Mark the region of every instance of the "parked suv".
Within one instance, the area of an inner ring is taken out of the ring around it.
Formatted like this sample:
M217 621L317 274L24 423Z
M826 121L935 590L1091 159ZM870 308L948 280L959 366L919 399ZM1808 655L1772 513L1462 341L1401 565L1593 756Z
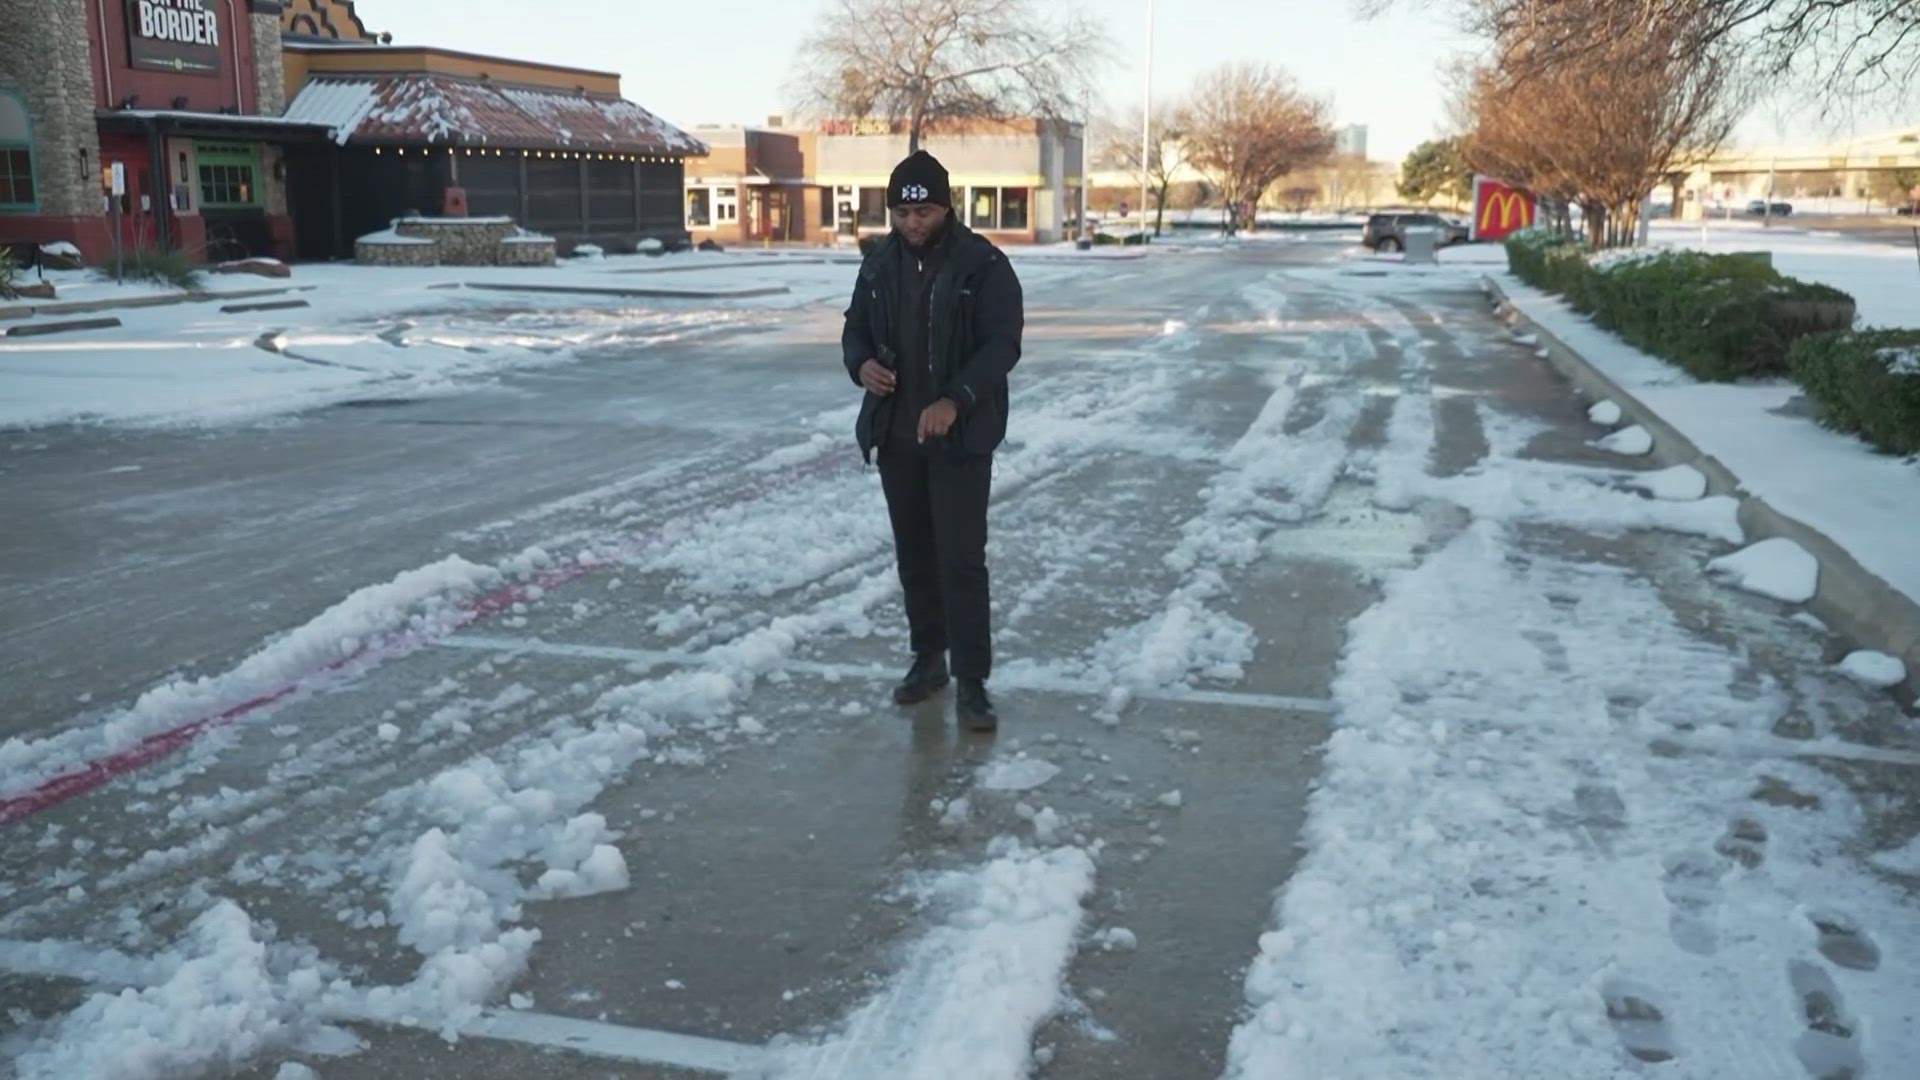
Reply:
M1465 242L1471 237L1467 225L1444 218L1438 214L1423 212L1396 212L1371 214L1363 228L1361 245L1378 252L1398 252L1405 248L1405 230L1411 227L1428 227L1438 230L1440 247Z

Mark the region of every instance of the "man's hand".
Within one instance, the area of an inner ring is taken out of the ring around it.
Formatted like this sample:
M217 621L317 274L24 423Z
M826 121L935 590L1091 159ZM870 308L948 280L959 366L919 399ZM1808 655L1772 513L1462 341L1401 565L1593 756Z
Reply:
M864 362L859 371L860 384L871 393L883 397L891 395L895 391L897 378L896 374L876 359L869 359Z
M942 398L926 408L920 416L918 427L918 441L923 444L930 438L945 436L957 418L957 408L952 401Z

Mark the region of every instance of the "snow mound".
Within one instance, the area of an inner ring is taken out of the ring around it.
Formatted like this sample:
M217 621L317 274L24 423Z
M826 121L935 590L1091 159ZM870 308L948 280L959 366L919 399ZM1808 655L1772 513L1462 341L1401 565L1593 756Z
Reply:
M1819 566L1816 559L1793 541L1783 538L1772 538L1750 546L1733 554L1712 560L1708 565L1708 573L1725 578L1741 588L1787 602L1800 603L1811 599L1817 591Z
M1628 456L1638 456L1650 453L1654 446L1654 440L1651 434L1638 425L1622 429L1591 444L1603 449Z
M1680 465L1668 469L1636 474L1628 479L1629 486L1646 492L1656 498L1669 501L1691 501L1703 498L1708 491L1709 483L1706 475L1692 466Z
M1588 418L1595 423L1610 427L1619 424L1623 418L1623 411L1618 404L1610 400L1604 400L1594 404L1588 411Z
M1075 846L1036 853L1003 836L991 847L992 861L970 871L944 873L931 878L924 891L927 903L946 913L937 926L909 950L903 972L851 1016L840 1034L823 1044L787 1050L777 1076L830 1076L847 1080L1023 1080L1031 1074L1032 1033L1063 1006L1062 981L1084 918L1083 901L1094 885L1095 867L1087 852Z
M1884 653L1863 650L1854 652L1845 657L1838 666L1848 676L1865 685L1877 688L1892 688L1906 679L1906 665L1898 658Z
M279 979L270 969L270 951L245 913L234 903L222 899L190 925L171 974L164 982L146 989L97 994L63 1018L43 1043L31 1047L15 1061L19 1080L112 1076L117 1080L157 1080L199 1070L213 1061L235 1067L262 1050L291 1044L302 1034L295 1017L319 997L324 982L319 970L306 965Z

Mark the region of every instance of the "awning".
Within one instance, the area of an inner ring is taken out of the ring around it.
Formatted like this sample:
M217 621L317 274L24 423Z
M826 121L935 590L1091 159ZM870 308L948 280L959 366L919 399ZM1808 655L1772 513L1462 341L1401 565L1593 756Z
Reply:
M274 117L195 112L184 110L151 110L128 109L97 112L98 129L110 132L138 133L156 129L164 133L236 140L282 143L323 141L330 135L330 128L324 124Z
M707 146L641 107L622 98L502 84L438 74L406 73L382 76L317 76L308 82L287 109L286 119L325 124L339 145L435 145L682 155L705 154Z

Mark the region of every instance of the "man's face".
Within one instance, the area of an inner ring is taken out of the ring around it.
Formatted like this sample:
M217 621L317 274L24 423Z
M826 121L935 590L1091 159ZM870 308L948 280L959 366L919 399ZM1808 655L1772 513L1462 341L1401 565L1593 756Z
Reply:
M910 203L897 206L892 209L892 219L894 227L911 247L918 249L926 246L943 223L948 212L947 207L930 203Z

